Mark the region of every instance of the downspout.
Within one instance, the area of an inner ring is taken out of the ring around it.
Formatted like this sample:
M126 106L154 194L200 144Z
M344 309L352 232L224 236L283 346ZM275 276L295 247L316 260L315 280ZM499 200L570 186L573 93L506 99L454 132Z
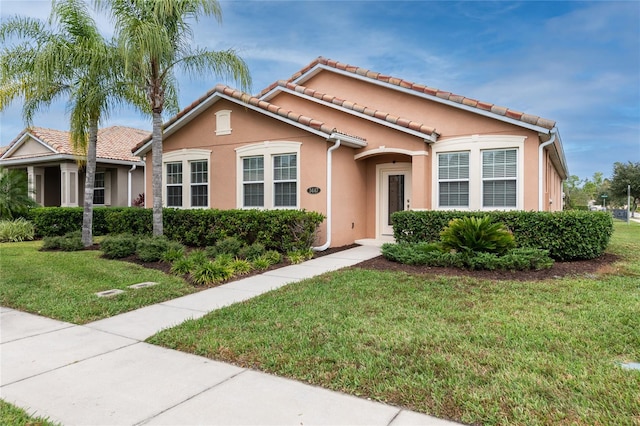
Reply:
M323 251L330 247L331 242L332 222L332 152L341 146L341 139L336 139L334 145L329 148L327 152L327 180L326 184L327 198L327 217L326 215L327 225L326 229L327 235L326 243L321 246L316 247L312 247L312 251Z
M538 211L543 211L544 202L543 199L544 175L543 174L543 158L544 148L554 143L556 139L557 131L555 128L551 130L551 138L546 142L542 143L539 147L539 168L538 172L539 180L539 184L538 188L539 194L539 204Z
M136 170L137 166L135 163L128 172L128 207L132 207L132 173Z

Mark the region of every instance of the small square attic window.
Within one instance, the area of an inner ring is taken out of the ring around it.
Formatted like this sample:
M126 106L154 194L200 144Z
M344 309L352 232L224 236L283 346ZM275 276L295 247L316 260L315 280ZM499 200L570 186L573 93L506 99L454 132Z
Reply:
M216 117L216 128L215 132L217 136L231 134L231 130L230 120L231 110L221 110L215 113Z

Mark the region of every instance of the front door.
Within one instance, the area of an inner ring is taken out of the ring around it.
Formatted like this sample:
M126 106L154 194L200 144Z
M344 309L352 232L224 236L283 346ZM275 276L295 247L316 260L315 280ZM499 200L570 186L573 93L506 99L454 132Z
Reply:
M390 164L385 167L381 165L379 171L379 185L380 191L378 199L378 223L379 235L384 236L393 236L393 230L391 220L391 215L396 212L410 209L411 193L411 168L410 164Z

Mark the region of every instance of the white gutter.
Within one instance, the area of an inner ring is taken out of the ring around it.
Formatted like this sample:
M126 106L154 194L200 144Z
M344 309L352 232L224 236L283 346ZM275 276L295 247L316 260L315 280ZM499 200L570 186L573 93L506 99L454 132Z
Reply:
M539 147L539 168L538 172L539 182L538 188L539 194L539 204L538 211L543 211L544 204L543 195L544 180L543 171L543 161L544 159L543 155L545 147L550 145L555 142L557 133L557 129L555 127L551 131L551 138L546 142L542 143Z
M328 149L327 154L327 180L326 184L327 198L327 217L326 215L327 225L326 229L327 237L326 242L322 246L312 247L312 250L317 251L323 251L330 247L331 242L332 222L332 152L341 146L341 140L339 137L335 139L335 144Z
M135 163L128 172L128 207L132 207L132 172L136 170L137 166Z

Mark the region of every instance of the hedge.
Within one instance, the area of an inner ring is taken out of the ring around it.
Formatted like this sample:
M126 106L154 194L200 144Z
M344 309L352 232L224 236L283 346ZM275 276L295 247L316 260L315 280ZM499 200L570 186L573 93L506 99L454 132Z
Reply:
M553 259L563 261L593 259L603 254L609 242L613 229L613 220L610 214L603 212L568 211L558 212L526 212L520 211L498 212L429 211L403 211L392 214L392 221L395 239L399 243L437 242L440 238L440 233L452 219L468 216L479 217L489 215L497 222L504 223L514 235L518 247L534 248L547 250Z
M206 209L186 210L165 208L163 212L164 235L169 239L194 247L211 246L230 235L240 239L249 245L258 242L267 248L284 252L308 249L313 243L319 226L324 219L322 214L300 210L222 210ZM93 235L122 234L152 235L152 210L133 207L94 207L93 228ZM83 208L79 207L46 207L31 209L26 218L34 222L37 237L57 236L81 229Z

